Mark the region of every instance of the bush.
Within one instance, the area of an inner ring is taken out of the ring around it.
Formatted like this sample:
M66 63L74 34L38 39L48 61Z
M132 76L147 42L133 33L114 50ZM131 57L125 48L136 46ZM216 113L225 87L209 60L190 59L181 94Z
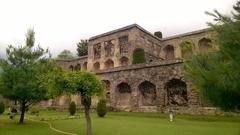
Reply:
M145 58L145 54L144 49L140 48L136 48L133 52L133 59L132 63L135 64L144 63L146 61Z
M75 102L71 102L69 106L69 111L70 115L74 115L76 112L76 106Z
M5 110L5 107L3 103L1 101L0 106L0 114L3 114Z
M97 113L99 117L104 117L106 115L107 111L106 100L105 99L101 99L101 101L100 99L97 105Z

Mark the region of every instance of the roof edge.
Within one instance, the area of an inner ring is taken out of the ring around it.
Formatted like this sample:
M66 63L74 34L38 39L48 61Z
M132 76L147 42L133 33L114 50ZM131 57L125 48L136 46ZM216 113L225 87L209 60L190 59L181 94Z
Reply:
M111 34L112 34L122 31L130 29L135 27L141 30L154 38L160 41L161 41L161 39L155 36L150 32L146 30L139 25L135 23L124 27L113 30L105 33L94 36L90 38L89 37L89 41L94 40L98 38L99 38L110 35Z

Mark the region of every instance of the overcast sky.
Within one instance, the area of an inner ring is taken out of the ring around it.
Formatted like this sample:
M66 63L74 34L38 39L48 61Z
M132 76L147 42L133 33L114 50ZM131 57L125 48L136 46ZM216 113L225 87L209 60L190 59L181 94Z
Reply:
M16 46L20 45L24 43L26 31L30 27L34 27L36 35L36 43L45 48L49 48L54 57L64 49L68 49L76 53L76 43L81 39L87 39L90 37L131 24L136 23L152 33L155 31L162 31L164 37L200 29L207 27L206 22L212 21L212 17L207 16L204 12L216 9L222 13L229 14L236 0L0 0L0 57L4 56L5 49L7 45L12 44Z

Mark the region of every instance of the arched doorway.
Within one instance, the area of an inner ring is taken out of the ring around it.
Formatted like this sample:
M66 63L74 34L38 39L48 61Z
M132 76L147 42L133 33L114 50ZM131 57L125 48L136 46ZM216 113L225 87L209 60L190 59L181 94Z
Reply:
M144 106L152 106L156 105L157 94L156 93L156 86L152 83L148 81L145 81L141 83L138 87L141 95L140 104Z
M81 69L81 65L79 64L78 63L75 67L75 71L80 71Z
M87 62L84 62L82 69L83 70L87 70Z
M107 103L110 103L110 95L111 97L110 92L110 81L108 80L103 80L104 84L105 82L106 95L106 99Z
M199 40L198 44L199 46L199 51L203 53L205 53L209 51L212 47L211 42L211 40L207 38L201 38L203 39Z
M170 59L174 59L175 58L174 51L174 47L172 45L168 45L164 48L165 58L165 59L169 60Z
M184 59L191 57L193 54L193 50L194 44L190 42L186 41L185 41L180 44L182 56L182 58L186 58Z
M117 85L117 94L118 92L117 98L118 96L117 103L118 105L124 107L128 107L130 106L131 94L131 89L130 85L124 82L123 82Z
M188 102L187 92L187 88L186 83L181 80L177 79L173 79L169 81L168 81L165 87L167 91L168 105L169 105L186 106Z

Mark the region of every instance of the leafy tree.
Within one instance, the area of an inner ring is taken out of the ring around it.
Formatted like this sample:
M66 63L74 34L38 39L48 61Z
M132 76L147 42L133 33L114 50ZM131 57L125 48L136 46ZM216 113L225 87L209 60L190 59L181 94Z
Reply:
M3 103L1 101L0 104L0 114L3 114L5 110L5 107Z
M68 108L70 115L74 115L76 112L76 106L75 102L71 102L69 105L69 108Z
M88 40L81 40L81 41L77 43L77 55L80 56L84 56L88 55Z
M33 30L29 29L26 35L26 44L23 46L15 47L11 45L6 49L7 55L7 60L1 60L0 65L2 69L0 76L0 94L4 97L11 100L17 101L20 103L21 113L19 123L24 123L24 117L26 109L32 104L46 99L50 98L51 94L48 88L48 83L42 83L40 78L46 75L56 67L56 65L53 60L49 60L50 55L48 51L49 50L45 50L39 46L38 47L34 47L35 38L35 34Z
M97 105L97 113L99 117L104 117L106 115L107 111L106 100L104 99L100 99Z
M206 12L215 18L216 24L209 23L214 33L214 39L220 50L214 52L210 52L206 54L201 54L194 56L188 61L186 62L187 72L188 76L190 77L197 88L199 89L202 96L213 104L213 105L218 106L225 110L231 110L240 109L240 54L240 0L234 7L235 11L232 16L227 16L223 15L216 10L212 13Z
M81 96L81 103L84 107L85 112L85 116L87 125L87 129L86 131L87 135L92 135L91 120L90 115L91 97L94 96L101 96L104 90L104 86L102 82L98 76L90 72L85 71L83 72L72 72L66 71L63 73L64 75L62 79L62 82L60 82L62 85L62 89L66 92L72 94L80 94Z
M71 51L64 49L66 50L64 50L56 57L59 59L70 59L74 58L74 57Z
M133 52L133 59L132 63L135 64L144 63L146 61L145 58L145 54L144 49L140 48L136 48Z

